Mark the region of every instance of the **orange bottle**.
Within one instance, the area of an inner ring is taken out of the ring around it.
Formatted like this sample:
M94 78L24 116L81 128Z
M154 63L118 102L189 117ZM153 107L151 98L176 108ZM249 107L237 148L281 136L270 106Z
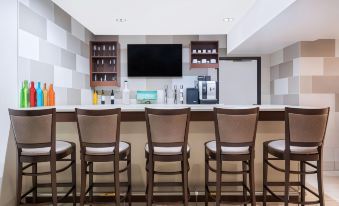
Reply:
M55 106L55 93L53 89L53 84L50 84L48 92L48 106Z
M46 83L44 83L43 90L43 106L48 106L48 93L46 85Z

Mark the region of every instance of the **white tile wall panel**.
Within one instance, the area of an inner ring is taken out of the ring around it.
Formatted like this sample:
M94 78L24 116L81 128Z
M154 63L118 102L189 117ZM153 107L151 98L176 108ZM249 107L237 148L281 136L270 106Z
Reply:
M55 45L56 45L62 48L67 49L67 35L66 31L54 23L50 21L47 21L47 40Z
M55 101L56 105L67 105L67 88L61 87L56 87L55 85L54 89L55 93Z
M284 95L288 94L288 78L284 78L280 79L274 80L274 95Z
M18 73L19 85L21 88L21 83L25 80L30 80L30 66L31 61L28 59L22 57L18 57Z
M54 83L56 87L59 87L72 88L72 70L62 67L58 66L54 66Z
M188 48L183 48L182 53L182 57L183 63L190 63L190 49Z
M81 104L84 105L91 105L92 103L92 90L88 89L81 89Z
M324 74L324 58L320 57L301 57L293 60L293 70L294 68L293 74L294 76L298 76L298 72L300 76L310 76L314 75L315 76Z
M123 36L119 36L119 41L121 50L122 49L127 49L127 44L145 44L146 42L146 36L142 35L121 35Z
M18 48L19 56L24 57L29 59L38 60L39 58L39 38L23 30L19 29L18 34Z
M76 71L84 74L89 74L90 72L89 59L79 55L76 55Z
M52 1L40 0L29 0L29 5L32 10L44 17L52 21L54 20L54 4Z
M85 29L79 22L72 18L71 23L71 31L72 31L71 33L79 39L83 41L85 41Z
M272 54L271 54L270 58L270 62L271 66L274 66L280 64L284 62L283 50L279 50L277 51Z

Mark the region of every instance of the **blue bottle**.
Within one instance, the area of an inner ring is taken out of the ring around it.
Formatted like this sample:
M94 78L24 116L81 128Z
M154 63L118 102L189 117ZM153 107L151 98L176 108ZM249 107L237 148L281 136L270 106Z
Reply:
M36 88L37 98L37 106L39 107L44 105L43 102L44 102L43 97L43 92L41 88L40 82L38 82L37 89Z

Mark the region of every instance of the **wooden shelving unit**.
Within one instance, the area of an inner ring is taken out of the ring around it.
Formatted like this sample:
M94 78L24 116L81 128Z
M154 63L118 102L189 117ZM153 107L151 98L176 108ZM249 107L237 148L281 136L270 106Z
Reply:
M120 86L120 47L118 41L91 41L90 44L90 87L105 86Z
M218 50L219 46L218 45L218 41L191 41L190 48L190 68L219 68L219 57Z

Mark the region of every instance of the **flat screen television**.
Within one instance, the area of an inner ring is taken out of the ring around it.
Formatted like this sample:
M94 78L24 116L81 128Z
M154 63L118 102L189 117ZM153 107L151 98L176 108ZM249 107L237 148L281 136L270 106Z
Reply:
M182 76L182 44L127 44L127 51L128 77L169 77Z

